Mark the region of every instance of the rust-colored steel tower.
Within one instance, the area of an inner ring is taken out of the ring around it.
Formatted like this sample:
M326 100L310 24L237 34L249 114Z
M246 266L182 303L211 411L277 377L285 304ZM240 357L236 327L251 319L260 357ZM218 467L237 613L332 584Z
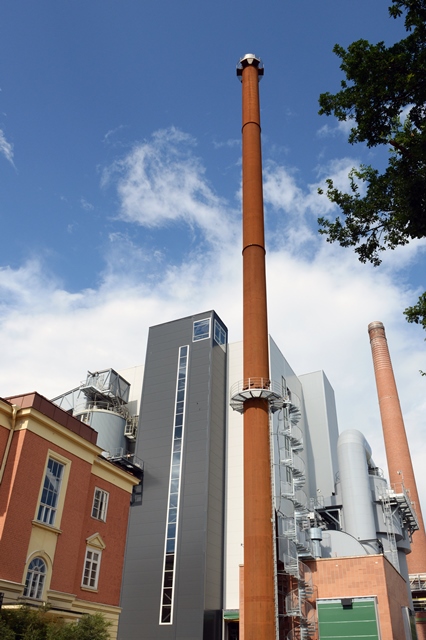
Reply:
M412 552L406 557L410 574L421 574L426 573L426 536L412 463L394 375L387 342L384 325L376 320L368 325L378 396L387 459L390 481L391 485L399 486L403 482L415 507L420 529L413 534Z
M242 83L242 177L243 221L243 332L244 376L243 387L248 390L263 389L270 388L267 313L262 170L260 112L258 83L263 72L261 60L252 54L247 54L240 61L237 71ZM250 397L244 403L244 640L275 640L275 598L271 474L269 421L269 405L264 393L257 397Z

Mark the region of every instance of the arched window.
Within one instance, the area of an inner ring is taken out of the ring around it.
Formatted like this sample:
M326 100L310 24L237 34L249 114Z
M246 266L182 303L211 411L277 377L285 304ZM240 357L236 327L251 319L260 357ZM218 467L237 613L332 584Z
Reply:
M42 595L46 573L46 565L43 559L39 557L35 557L30 563L27 574L24 592L23 596L36 599L41 599Z

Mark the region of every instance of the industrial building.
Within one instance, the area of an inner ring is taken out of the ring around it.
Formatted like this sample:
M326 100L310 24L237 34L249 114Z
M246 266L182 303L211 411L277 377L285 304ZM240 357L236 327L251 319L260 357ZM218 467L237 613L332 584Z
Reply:
M79 387L54 400L71 410L89 425L95 425L107 457L143 464L143 483L135 487L129 521L118 638L124 640L172 638L234 640L244 625L244 607L241 589L244 562L243 443L242 410L245 395L261 393L258 388L241 388L243 343L228 344L226 326L214 310L150 327L145 366L119 372L106 371L91 373ZM406 556L410 551L409 537L418 528L418 519L402 480L390 487L375 464L367 441L359 431L351 429L339 434L333 390L323 371L297 376L271 337L269 343L271 377L268 386L272 459L272 501L269 509L275 520L276 550L275 569L277 617L280 638L328 638L349 621L365 630L365 638L411 638L413 610ZM126 391L126 404L118 403L109 383L112 374L124 384L127 377L134 383Z
M410 584L424 587L425 570L419 559L408 570L407 559L414 533L419 558L426 558L425 537L407 444L390 486L372 460L372 452L363 434L353 429L339 434L332 388L323 371L297 376L268 334L259 95L258 84L263 72L262 60L250 53L241 59L236 72L242 83L243 344L228 345L226 325L213 310L150 328L141 394L134 385L131 403L141 397L137 435L133 415L125 415L124 433L117 431L107 455L118 448L121 459L144 460L143 482L134 496L129 522L122 592L122 608L118 636L122 640L236 640L256 640L351 637L348 628L355 637L408 640L414 627L414 607ZM393 456L406 436L402 419L388 423L399 405L388 353L385 357L381 322L369 327L381 406L393 400L382 416L388 458ZM90 403L78 411L90 424L98 418L96 405ZM419 617L417 627L422 639L426 628ZM418 605L422 591L415 591ZM131 372L141 382L141 374Z
M122 584L118 640L293 640L362 637L369 640L409 640L415 636L414 610L422 606L426 576L425 534L417 497L402 417L393 423L399 404L382 323L372 323L369 328L381 409L391 397L390 409L383 409L382 418L388 460L397 453L398 467L390 463L391 485L373 462L373 455L365 436L354 428L339 433L332 387L323 371L297 375L268 333L258 81L264 70L259 58L247 53L236 69L243 88L243 343L229 344L226 320L212 310L150 327L144 366L117 372L111 369L89 373L83 383L53 400L56 405L96 433L104 461L139 476L132 492ZM412 535L416 552L416 561L408 565ZM424 640L426 627L418 615L418 637Z

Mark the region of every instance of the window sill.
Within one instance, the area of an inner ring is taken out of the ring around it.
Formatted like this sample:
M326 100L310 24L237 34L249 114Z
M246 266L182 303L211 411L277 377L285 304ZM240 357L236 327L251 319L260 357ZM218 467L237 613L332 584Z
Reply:
M79 588L83 591L86 591L94 593L98 593L98 588L91 588L86 586L82 586Z
M92 515L91 514L91 518L97 521L97 522L106 523L106 519L98 518Z
M29 606L38 606L36 607L47 605L46 601L41 598L30 598L32 597L21 595L18 599L19 602Z
M34 526L38 527L47 531L49 531L58 535L62 534L62 530L54 526L43 523L37 520L33 520L32 522L33 526Z

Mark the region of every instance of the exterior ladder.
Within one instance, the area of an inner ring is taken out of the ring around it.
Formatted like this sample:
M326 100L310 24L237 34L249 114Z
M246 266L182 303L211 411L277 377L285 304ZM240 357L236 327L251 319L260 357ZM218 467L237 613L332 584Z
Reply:
M389 546L389 550L384 552L390 555L390 560L394 567L399 571L400 571L397 547L396 542L395 533L393 523L393 517L391 504L390 499L389 490L385 489L381 497L382 501L384 518Z

